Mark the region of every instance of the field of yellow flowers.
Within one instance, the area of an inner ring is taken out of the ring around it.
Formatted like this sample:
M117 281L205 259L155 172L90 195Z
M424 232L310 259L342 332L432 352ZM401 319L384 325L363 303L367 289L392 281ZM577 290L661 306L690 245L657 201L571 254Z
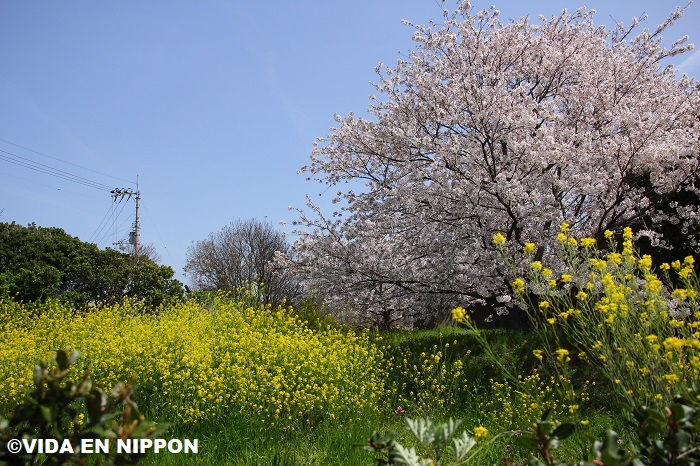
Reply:
M87 369L95 382L107 387L135 376L138 387L140 404L163 419L186 425L223 417L232 412L242 413L262 424L293 429L318 418L350 420L359 413L376 410L385 385L381 372L376 370L383 356L382 351L368 340L368 334L330 328L313 330L286 309L273 310L266 306L249 307L245 303L222 299L214 306L203 307L193 299L154 313L145 313L137 302L131 301L82 313L58 302L49 302L40 306L25 306L6 299L0 302L0 378L0 412L7 415L32 382L32 371L38 360L48 360L57 349L66 348L79 351L78 370Z

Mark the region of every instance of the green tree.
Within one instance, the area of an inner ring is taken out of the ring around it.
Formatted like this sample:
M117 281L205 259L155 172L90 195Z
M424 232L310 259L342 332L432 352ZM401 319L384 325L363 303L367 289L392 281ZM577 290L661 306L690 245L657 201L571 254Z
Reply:
M0 223L0 294L8 295L23 301L40 301L49 298L62 298L79 305L107 302L115 302L127 296L144 299L147 305L156 306L182 295L182 284L174 278L174 270L170 267L160 265L145 257L133 264L128 255L112 249L101 250L94 244L82 242L59 228L38 227L34 223L25 227L14 223Z

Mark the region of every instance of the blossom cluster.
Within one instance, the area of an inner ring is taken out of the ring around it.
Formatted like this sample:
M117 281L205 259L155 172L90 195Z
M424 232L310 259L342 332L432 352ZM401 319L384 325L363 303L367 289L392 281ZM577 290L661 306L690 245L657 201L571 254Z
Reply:
M683 13L675 11L652 35L635 20L629 29L619 24L613 30L594 24L594 11L583 8L536 22L525 18L502 23L497 10L472 11L471 2L460 2L460 7L437 25L413 25L416 48L392 67L378 66L377 96L368 110L369 117L336 116L337 126L317 141L309 164L301 169L308 177L326 185L339 209L326 213L309 198L306 211L299 209L299 238L285 264L334 311L356 325L412 325L412 316L429 317L464 303L465 299L490 300L507 292L502 261L489 240L497 230L496 246L532 245L537 238L540 257L556 247L556 225L565 219L590 238L582 240L581 247L592 248L605 229L645 223L655 230L647 233L657 239L667 225L684 233L683 246L699 252L700 208L696 202L669 202L697 196L700 97L696 82L688 76L677 77L672 67L662 68L664 58L692 50L686 36L666 48L659 37ZM561 233L569 244L578 241Z
M77 364L81 369L87 369L95 382L107 387L130 378L134 373L139 389L139 404L165 421L188 423L225 416L231 412L244 412L268 426L289 428L321 418L350 421L361 412L377 409L385 389L379 362L383 356L381 349L369 342L367 334L328 328L313 331L286 309L273 310L268 306L248 307L241 303L223 300L210 310L204 309L193 300L175 305L154 314L143 313L139 303L130 301L80 314L66 305L51 301L33 308L4 299L0 304L0 376L0 412L6 412L20 400L32 381L32 370L37 360L47 359L56 348L76 349L82 355Z

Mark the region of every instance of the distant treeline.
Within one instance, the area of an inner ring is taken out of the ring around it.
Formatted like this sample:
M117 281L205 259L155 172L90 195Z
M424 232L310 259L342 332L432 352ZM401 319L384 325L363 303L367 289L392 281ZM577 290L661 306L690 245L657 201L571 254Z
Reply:
M62 229L54 227L41 227L31 224L26 227L13 223L0 223L0 296L10 297L19 301L43 301L49 298L59 298L80 306L117 302L127 296L144 300L147 305L154 307L181 296L183 291L182 283L173 278L174 270L168 266L162 266L145 256L128 255L113 249L101 250L94 244L84 242L68 234Z

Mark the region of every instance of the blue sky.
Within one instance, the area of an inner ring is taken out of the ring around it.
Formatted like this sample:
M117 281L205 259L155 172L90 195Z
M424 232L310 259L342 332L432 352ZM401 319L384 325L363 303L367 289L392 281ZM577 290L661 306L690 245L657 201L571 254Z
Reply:
M296 173L308 161L314 139L327 135L335 114L364 113L373 94L374 68L380 61L391 65L413 48L412 31L401 20L422 24L442 18L436 0L270 1L265 2L153 0L148 2L36 1L0 1L0 221L61 227L70 234L105 247L127 237L134 215L134 200L119 204L115 219L109 188L133 188L138 174L142 198L141 241L155 244L164 264L172 266L181 280L187 247L236 219L256 218L289 223L297 217L287 206L304 207L307 192L318 200L319 187ZM681 1L537 1L496 3L503 20L523 16L552 15L584 5L597 10L597 23L610 25L615 20L628 24L633 16L649 15L647 26L654 29ZM695 3L666 36L670 41L687 34L699 49L676 58L673 63L695 78L700 77L700 4ZM100 189L49 175L6 160L40 163L99 185ZM477 9L488 7L492 2L473 1ZM279 228L291 233L291 225Z

